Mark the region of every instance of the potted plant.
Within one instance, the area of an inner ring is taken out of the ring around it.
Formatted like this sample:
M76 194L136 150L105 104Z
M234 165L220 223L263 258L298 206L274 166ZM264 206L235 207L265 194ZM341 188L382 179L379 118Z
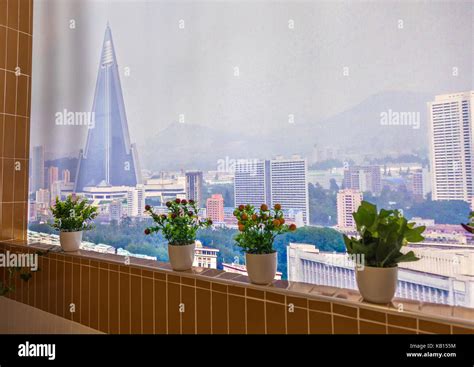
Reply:
M238 228L240 232L235 238L237 245L245 251L246 263L248 275L252 283L259 284L268 284L272 282L275 276L277 268L277 253L273 248L273 243L276 236L283 233L296 230L296 224L286 225L284 219L280 204L276 204L271 211L266 204L262 204L258 211L251 205L240 205L233 213L238 220Z
M197 229L209 227L212 223L211 219L199 220L198 215L199 209L193 200L177 199L176 200L167 202L168 214L156 214L149 205L145 205L145 210L152 218L156 225L145 229L145 234L148 235L155 232L162 232L165 238L168 242L168 253L170 262L173 269L177 271L184 271L191 268L194 260L194 253Z
M89 205L86 199L80 200L69 195L63 202L57 196L56 198L55 205L50 208L54 219L52 226L60 232L60 244L64 251L68 252L77 251L80 247L83 231L93 229L93 219L98 215L96 207Z
M401 252L402 248L410 242L415 243L423 240L422 232L426 230L424 226L415 227L415 223L409 223L399 210L387 210L383 209L378 212L376 206L368 202L363 201L357 211L353 215L359 235L357 238L343 235L346 248L348 253L357 259L355 273L359 291L365 300L375 303L389 303L393 298L397 287L398 275L398 263L418 260L413 251Z

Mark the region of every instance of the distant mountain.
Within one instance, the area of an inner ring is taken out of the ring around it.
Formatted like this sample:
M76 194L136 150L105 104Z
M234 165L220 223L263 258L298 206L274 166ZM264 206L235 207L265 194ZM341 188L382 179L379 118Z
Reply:
M411 153L415 150L426 149L428 145L427 128L427 104L434 96L430 94L394 91L380 93L372 96L355 106L323 121L298 124L289 124L286 128L261 136L255 136L221 131L199 125L174 123L150 138L144 147L139 147L139 153L144 167L154 170L163 169L216 169L219 160L246 158L270 158L276 155L286 155L299 154L309 157L315 145L319 148L335 148L362 155L372 155L381 156ZM394 125L399 117L412 117L411 123L420 124L410 126Z

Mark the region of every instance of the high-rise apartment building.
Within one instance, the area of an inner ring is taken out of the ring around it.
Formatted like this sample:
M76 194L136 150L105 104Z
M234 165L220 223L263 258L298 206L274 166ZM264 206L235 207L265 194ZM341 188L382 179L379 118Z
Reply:
M471 108L474 103L474 91L440 95L436 96L434 101L428 103L430 144L430 157L432 184L432 200L461 200L470 202L473 196L473 176L474 133L473 129L474 117Z
M45 180L44 173L45 169L44 164L44 146L35 146L32 151L32 157L31 180L31 186L30 188L31 192L35 192L41 189L45 188Z
M140 184L135 187L127 189L127 216L132 217L140 217L144 215L145 207L145 189L143 185Z
M186 198L189 200L194 200L198 206L202 206L202 193L203 179L203 175L202 171L187 171L185 174L185 186Z
M222 195L220 194L214 194L209 198L207 199L206 206L206 211L207 217L211 219L214 223L220 223L224 222L224 200Z
M50 190L52 189L52 185L58 181L59 181L59 168L55 166L50 166L47 171L47 185Z
M376 165L371 165L367 166L348 166L344 171L343 187L347 189L353 189L358 190L362 192L368 191L378 195L381 191L382 186L381 183L381 173L380 166Z
M71 182L71 178L70 171L68 169L64 169L63 171L62 169L62 181L66 184L70 183Z
M113 200L109 205L109 220L118 222L119 223L121 221L123 213L123 208L121 200Z
M303 211L303 221L307 226L309 223L309 211L307 169L306 159L295 157L290 159L285 159L281 158L272 160L258 161L250 165L243 161L236 164L234 183L234 187L235 205L248 204L258 207L263 203L273 206L277 203L281 204L284 209L295 209Z
M357 211L362 201L362 194L360 191L352 189L344 189L337 192L337 227L345 229L352 229L356 227L356 225L352 213Z

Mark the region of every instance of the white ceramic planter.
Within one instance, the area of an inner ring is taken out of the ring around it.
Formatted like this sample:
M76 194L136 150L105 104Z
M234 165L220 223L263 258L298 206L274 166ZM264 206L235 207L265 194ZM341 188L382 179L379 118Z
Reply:
M375 303L391 303L397 288L398 274L398 267L384 268L379 268L366 266L361 270L356 269L356 279L359 290L364 300Z
M274 279L276 274L277 266L277 252L267 254L250 254L246 253L246 266L249 278L253 284L258 284L263 285L271 283Z
M61 231L59 237L60 235L60 244L64 251L67 252L71 252L78 251L80 247L81 244L83 231L67 232L65 232Z
M194 259L194 255L195 243L187 245L172 245L168 244L168 248L169 260L173 270L179 271L183 271L191 269Z

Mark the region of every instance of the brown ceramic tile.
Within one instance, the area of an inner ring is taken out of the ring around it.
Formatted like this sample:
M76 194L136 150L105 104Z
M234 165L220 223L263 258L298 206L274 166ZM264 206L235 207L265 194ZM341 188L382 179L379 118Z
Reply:
M57 315L57 292L58 288L57 277L57 266L58 262L54 260L50 259L49 264L50 268L49 269L49 285L50 293L49 298L50 296L49 305L49 311L53 314Z
M182 327L182 334L195 334L196 330L195 307L195 288L190 286L181 285L181 300L183 308L181 313Z
M262 301L246 298L247 306L247 334L265 334L265 319L264 302Z
M26 202L27 198L26 178L27 174L26 165L24 160L14 160L14 196L13 201L18 202Z
M99 304L99 326L102 322L103 327L108 325L109 333L114 334L118 334L120 331L120 287L119 281L120 273L112 271L108 271L109 304L108 305L108 323L106 323L107 317L103 315L103 309ZM99 284L104 281L106 276L101 276L102 270L99 270ZM99 302L102 303L103 296L99 293ZM105 287L105 284L101 286L101 287Z
M285 296L282 294L271 292L265 292L265 299L268 301L280 303L285 304Z
M160 334L167 334L167 303L166 284L164 281L156 280L154 282L154 307L155 329L155 333Z
M0 0L0 25L2 25L6 26L7 24L7 0Z
M185 285L191 286L195 286L195 280L194 278L182 277L181 278L181 283Z
M245 302L245 298L240 296L229 295L229 305L228 303L229 311L229 334L246 334L246 323Z
M131 278L131 296L130 294L131 300L131 334L141 334L142 332L141 307L142 308L141 280L141 276L132 275Z
M337 314L351 317L356 318L357 316L357 308L336 303L333 303L332 308L333 306L333 313Z
M299 307L307 308L308 306L308 300L305 298L295 297L291 296L287 296L286 299L287 306L288 305L293 304L294 306Z
M1 69L5 69L6 64L5 63L7 48L7 28L3 26L0 25L0 67ZM1 14L0 17L1 19ZM0 112L2 111L1 109Z
M19 7L19 1L21 0L8 0L8 26L12 28L18 29Z
M90 268L85 266L81 266L81 293L80 302L81 300L80 308L81 320L81 324L88 326L90 325L90 312L89 305L90 297L89 299L90 283L89 285L90 277Z
M265 302L266 312L266 332L269 334L286 334L286 321L285 317L286 309L285 305L281 304L278 304L270 302Z
M154 310L153 306L154 304L154 289L153 280L146 277L142 278L142 297L141 301L142 313L142 332L145 334L152 334L154 331L154 316L153 318Z
M181 278L178 276L170 274L168 274L167 277L167 281L170 282L176 283L179 284L181 283Z
M196 287L198 287L206 289L210 289L210 282L206 281L203 281L199 279L196 279Z
M360 334L385 334L387 333L386 329L386 325L360 320L359 324L360 330Z
M159 272L154 272L154 278L155 280L159 280L166 281L166 274Z
M121 272L119 273L120 289L120 311L119 315L120 319L119 325L120 329L120 334L130 334L131 330L130 319L130 275ZM99 323L101 323L101 317L99 317Z
M311 334L332 334L332 315L315 311L309 311L309 315L310 331Z
M18 26L20 31L28 33L30 31L29 26L29 1L27 0L19 0L19 26Z
M387 314L387 323L390 325L394 326L398 326L411 329L416 329L417 327L417 322L416 318L404 316L403 313L395 314L389 314L391 313Z
M90 320L89 325L92 328L97 330L99 328L99 324L98 320L99 316L99 271L98 266L91 266L90 270L89 287L90 307L89 316Z
M264 291L258 290L251 288L247 288L246 291L246 296L248 297L255 298L260 300L264 300L265 296L265 295Z
M64 287L64 315L66 319L72 320L71 305L73 302L72 292L73 284L73 272L72 265L68 263L65 263L64 272L64 281L65 279ZM40 292L38 292L39 288L37 281L36 301L37 305L41 302L39 299L41 296ZM40 281L40 276L38 276L37 280Z
M290 310L287 310L287 330L288 334L308 334L308 311L309 310L295 307L291 313Z
M211 295L212 301L211 299L212 305L212 334L228 334L227 306L228 308L227 301L227 294L222 293L213 291Z
M382 323L386 323L386 314L382 312L375 311L362 308L360 308L359 311L359 318L371 321L374 321Z
M445 334L449 334L451 333L450 326L446 324L443 324L430 321L426 320L419 319L419 330L421 331L425 331L430 333Z
M167 297L168 333L171 334L180 334L181 330L181 326L180 299L180 285L175 283L167 282Z
M5 70L0 69L0 114L2 114L5 112L4 110L5 82ZM0 140L3 145L3 115L0 115L0 120L2 124L2 132L0 137L1 139ZM0 148L0 156L3 156L3 152ZM2 28L0 25L0 40L1 38L1 32ZM1 56L1 51L0 53L0 58Z
M211 286L213 291L221 292L223 293L227 293L227 285L222 284L213 282L212 281Z
M455 326L453 326L452 331L453 334L474 334L474 328L467 328Z
M5 75L5 81L6 87L4 108L5 112L12 115L16 113L16 92L17 78L13 72L8 71Z
M320 311L331 312L331 303L328 301L309 300L309 309L311 310Z
M358 334L358 324L356 319L334 315L333 314L334 334Z
M14 72L17 66L18 46L19 32L8 27L7 32L7 47L6 70Z
M1 238L4 239L11 239L13 236L13 204L11 203L2 203L2 217ZM4 159L4 163L5 165L5 161Z
M72 296L73 309L72 316L72 320L80 323L81 305L80 301L81 291L81 278L80 274L81 270L79 264L72 264L72 279L73 283ZM44 304L45 293L43 293L43 302Z
M27 223L26 224L27 203L25 202L17 202L19 203L14 203L13 207L14 211L13 220L14 238L21 238L22 234L24 234L26 229Z
M209 290L202 289L200 288L196 288L196 298L197 332L199 334L209 334L212 332L211 325L211 295Z
M16 114L20 116L27 116L28 100L28 83L29 79L26 75L21 75L17 77L17 84L16 107Z
M416 330L400 328L394 327L389 325L388 328L388 334L416 334Z
M245 296L245 288L243 287L229 285L228 288L228 293L231 294L243 296Z

